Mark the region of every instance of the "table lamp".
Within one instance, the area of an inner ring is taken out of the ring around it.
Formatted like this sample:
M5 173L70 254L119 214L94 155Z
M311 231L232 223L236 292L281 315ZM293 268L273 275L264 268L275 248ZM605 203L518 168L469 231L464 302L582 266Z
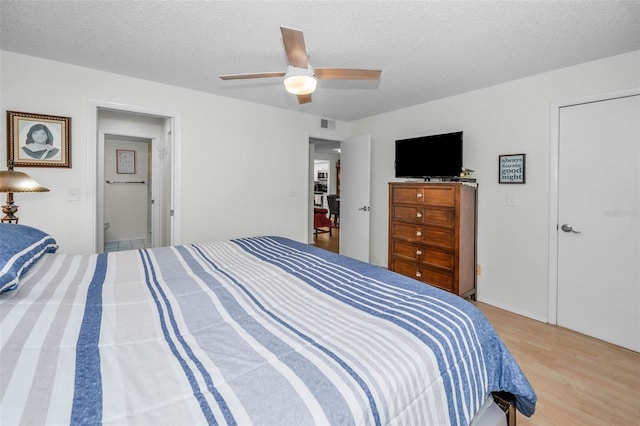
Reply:
M40 186L35 180L25 173L13 170L13 161L9 159L7 171L0 171L0 192L7 192L6 203L2 208L2 211L5 215L0 222L17 223L19 218L14 215L18 210L18 206L14 204L13 193L20 192L46 192L50 189Z

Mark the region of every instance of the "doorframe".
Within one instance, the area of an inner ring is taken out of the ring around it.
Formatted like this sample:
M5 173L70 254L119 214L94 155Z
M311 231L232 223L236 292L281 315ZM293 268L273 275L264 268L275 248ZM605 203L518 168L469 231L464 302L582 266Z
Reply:
M306 200L303 211L306 219L305 226L305 232L307 244L311 244L314 242L313 235L313 215L311 215L310 206L313 206L313 183L314 183L311 151L313 143L311 143L311 139L318 139L343 143L341 142L346 138L339 136L331 136L318 134L306 133L305 168L307 178L306 195L303 199Z
M640 95L640 87L624 90L556 101L551 103L550 110L550 156L549 225L549 250L548 305L547 320L548 324L557 324L557 306L558 274L559 202L559 154L560 108L626 97Z
M172 215L170 215L170 245L176 245L181 243L181 214L179 206L181 206L181 193L178 189L181 185L181 113L160 110L139 106L89 98L87 110L87 132L86 136L87 144L87 182L92 182L94 187L89 186L89 197L92 226L91 238L95 253L99 252L98 229L98 213L103 205L103 200L98 198L98 189L101 184L98 178L99 141L98 116L100 109L108 109L126 113L135 113L149 115L164 118L170 120L172 137L167 140L168 147L171 153L170 200ZM102 235L104 235L104 228L102 224Z
M109 136L130 137L148 140L151 147L151 190L153 202L151 206L151 242L152 247L157 247L160 230L160 214L159 209L162 201L161 199L162 195L159 189L161 180L160 173L160 164L158 152L160 135L117 131L98 129L97 163L97 178L96 193L98 205L103 207L96 210L96 228L97 236L96 249L99 253L103 251L104 243L104 227L100 227L99 224L104 223L104 180L105 182L104 165L105 139Z

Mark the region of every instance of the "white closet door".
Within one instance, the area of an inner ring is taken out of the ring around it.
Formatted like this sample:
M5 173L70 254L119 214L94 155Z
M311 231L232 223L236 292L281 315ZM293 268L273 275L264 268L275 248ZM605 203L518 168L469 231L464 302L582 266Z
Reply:
M558 234L558 283L557 324L562 326L640 352L640 229L639 225L640 173L640 95L564 107L560 111L559 152L558 223L563 228Z

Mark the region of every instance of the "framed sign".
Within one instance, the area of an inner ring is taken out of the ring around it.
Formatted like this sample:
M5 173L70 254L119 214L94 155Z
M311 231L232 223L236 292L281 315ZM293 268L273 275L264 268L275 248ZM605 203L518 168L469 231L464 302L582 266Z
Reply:
M64 117L11 111L7 111L7 140L8 160L12 160L15 167L62 167L71 168L71 146L70 135L71 117Z
M135 174L135 150L130 150L116 149L116 174Z
M499 155L499 184L505 183L510 184L516 183L525 184L525 158L526 154L509 154L507 155Z

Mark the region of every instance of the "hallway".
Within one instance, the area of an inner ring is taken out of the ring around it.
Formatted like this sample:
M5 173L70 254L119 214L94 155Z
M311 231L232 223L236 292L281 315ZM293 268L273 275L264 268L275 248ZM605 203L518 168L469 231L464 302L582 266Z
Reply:
M317 234L315 238L315 246L335 253L339 253L339 248L340 228L332 227L331 235L327 232Z

